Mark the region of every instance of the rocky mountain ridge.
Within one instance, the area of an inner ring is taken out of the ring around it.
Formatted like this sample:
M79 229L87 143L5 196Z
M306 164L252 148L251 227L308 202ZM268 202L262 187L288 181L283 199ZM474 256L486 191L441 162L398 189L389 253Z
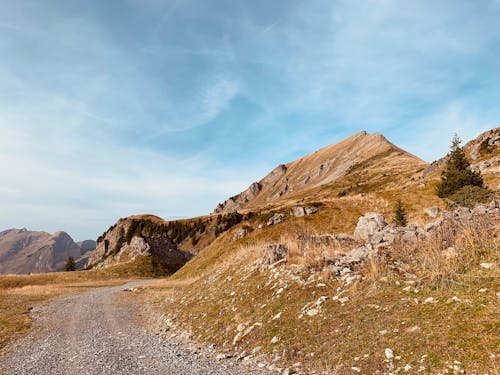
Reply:
M379 133L369 134L363 131L353 135L342 141L324 148L294 161L277 167L261 180L253 183L244 191L226 200L215 208L214 213L221 213L262 206L269 202L274 202L298 193L306 195L309 190L354 176L359 179L358 184L365 180L369 180L370 176L358 176L355 172L366 164L375 162L378 167L382 166L387 174L397 173L402 174L413 173L426 167L427 163L394 145Z
M16 274L39 273L58 271L62 271L69 256L73 256L78 266L82 267L88 257L95 247L95 242L91 240L83 241L79 243L75 243L71 237L64 231L59 231L52 234L41 231L30 231L25 228L19 229L14 228L0 232L0 274Z

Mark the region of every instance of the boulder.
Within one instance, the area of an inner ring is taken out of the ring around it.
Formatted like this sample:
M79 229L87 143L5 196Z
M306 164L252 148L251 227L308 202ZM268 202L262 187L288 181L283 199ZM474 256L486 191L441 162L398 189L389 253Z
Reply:
M383 214L373 212L369 212L359 218L357 225L354 232L354 238L357 240L369 241L374 234L379 232L383 230L387 225Z
M304 208L306 216L307 215L309 215L314 214L318 212L318 209L316 207L310 206L312 207L306 207Z
M312 206L310 207L297 206L292 208L290 214L295 217L302 217L308 215L314 214L318 212L317 208Z
M295 206L297 207L292 207L291 211L291 215L295 217L301 217L306 215L305 208L301 206Z
M267 224L268 226L280 224L284 222L285 216L284 214L280 213L276 213L268 220Z
M425 214L430 217L432 218L436 218L440 212L440 208L436 206L434 206L425 209Z
M249 232L249 230L245 228L243 228L239 230L233 235L233 240L238 240L246 236Z
M267 252L266 257L266 263L268 264L272 264L288 257L289 251L288 246L285 244L268 244L266 248Z

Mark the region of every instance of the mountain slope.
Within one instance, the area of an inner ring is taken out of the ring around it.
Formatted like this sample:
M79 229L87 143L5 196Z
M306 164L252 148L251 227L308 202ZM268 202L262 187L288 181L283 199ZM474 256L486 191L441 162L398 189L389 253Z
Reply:
M0 274L15 274L38 273L57 271L62 271L69 256L73 256L76 260L80 259L80 264L85 261L82 256L92 250L91 242L83 241L84 246L80 248L66 232L61 231L51 234L40 231L30 231L24 229L10 229L0 233Z
M362 131L338 143L329 146L287 164L279 166L258 182L252 183L248 189L218 205L214 212L219 213L261 207L269 203L283 201L289 198L308 195L309 199L319 187L336 183L340 186L345 185L345 189L353 189L367 183L379 182L378 190L382 190L391 186L391 177L396 176L400 177L409 176L426 167L427 163L392 144L385 137L378 133L370 134Z

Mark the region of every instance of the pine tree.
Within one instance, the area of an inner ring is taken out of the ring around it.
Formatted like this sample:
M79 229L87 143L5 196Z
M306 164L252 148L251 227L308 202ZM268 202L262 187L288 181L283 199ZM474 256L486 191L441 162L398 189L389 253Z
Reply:
M76 271L76 264L74 260L73 256L69 256L69 257L65 266L65 271L67 272L72 271Z
M394 213L395 213L394 219L394 223L399 226L406 226L407 224L406 211L401 200L399 199L396 204Z
M444 170L441 176L441 182L437 184L437 194L441 199L449 196L466 186L472 186L483 187L483 179L479 171L473 171L463 149L460 147L461 141L457 134L455 134L451 144L449 157Z

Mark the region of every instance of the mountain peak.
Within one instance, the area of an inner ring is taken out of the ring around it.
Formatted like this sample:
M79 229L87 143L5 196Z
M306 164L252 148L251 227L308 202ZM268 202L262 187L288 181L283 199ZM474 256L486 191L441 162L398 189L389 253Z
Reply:
M332 144L299 159L277 167L260 181L252 183L248 189L218 205L214 212L228 212L246 208L254 208L295 196L315 188L343 180L350 181L349 177L353 177L355 168L362 170L366 167L369 173L355 177L359 180L354 183L359 185L360 180L367 180L374 170L369 164L375 164L382 175L390 171L405 172L413 171L426 165L424 161L410 154L391 143L380 133L374 133L370 134L363 130L337 143Z

